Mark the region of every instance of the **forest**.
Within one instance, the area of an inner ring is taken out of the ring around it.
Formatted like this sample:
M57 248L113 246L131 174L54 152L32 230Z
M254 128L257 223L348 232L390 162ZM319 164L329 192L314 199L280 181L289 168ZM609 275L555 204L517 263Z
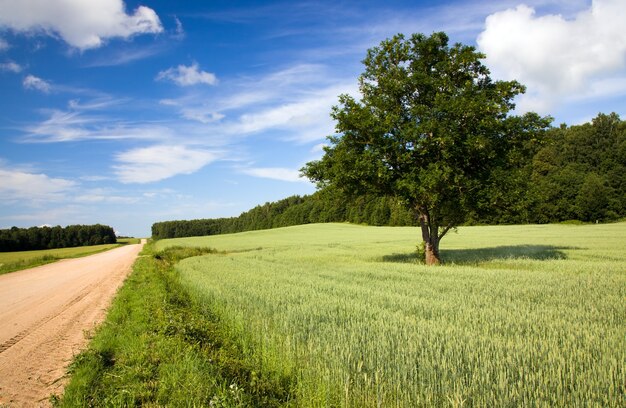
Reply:
M95 225L72 225L64 227L58 226L51 227L45 226L41 227L0 229L0 252L19 251L48 249L73 247L117 243L115 232L112 227L104 225L97 224Z
M481 204L465 221L465 225L488 224L510 224L549 223L568 221L593 222L610 222L626 216L626 123L615 113L598 115L591 122L580 125L553 127L530 148L525 150L527 156L515 159L518 164L492 182L489 193L482 197ZM396 198L372 195L361 195L348 197L327 187L307 196L294 196L255 207L237 217L159 222L152 225L152 238L157 239L221 234L322 222L347 222L380 226L411 226L419 223L414 213Z

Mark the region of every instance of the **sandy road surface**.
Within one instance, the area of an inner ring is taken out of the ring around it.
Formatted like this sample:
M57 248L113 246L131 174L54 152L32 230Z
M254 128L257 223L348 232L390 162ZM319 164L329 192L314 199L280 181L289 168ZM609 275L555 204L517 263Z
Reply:
M125 246L87 257L60 261L55 263L0 276L0 406L19 407L47 406L49 395L61 393L65 382L65 371L73 356L88 343L84 332L90 330L105 317L105 312L114 294L127 275L143 244Z

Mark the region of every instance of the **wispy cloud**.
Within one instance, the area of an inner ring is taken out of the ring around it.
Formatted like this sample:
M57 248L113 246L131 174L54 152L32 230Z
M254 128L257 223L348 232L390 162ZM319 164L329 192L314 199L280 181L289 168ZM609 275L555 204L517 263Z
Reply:
M277 71L272 71L260 76L225 80L220 89L203 91L195 90L181 97L161 100L161 105L174 107L182 118L207 124L207 130L212 134L239 138L271 131L276 139L299 142L306 142L322 139L334 132L334 125L330 116L331 107L337 103L339 94L345 93L358 94L358 88L355 78L346 79L332 72L327 66L320 64L297 64Z
M118 47L106 50L94 57L91 61L86 63L85 67L89 68L117 66L130 64L134 62L149 58L162 53L167 50L167 46L163 44L153 44L151 45L138 47L133 45L127 45L122 47Z
M50 83L40 78L33 75L27 75L23 81L23 85L25 89L33 90L37 90L44 93L50 93L52 87Z
M207 105L203 102L194 101L190 103L190 98L183 98L181 99L164 99L158 102L162 105L167 106L173 106L177 108L184 119L195 121L205 124L212 123L224 118L224 115L214 110L211 106Z
M16 200L39 201L48 201L61 199L66 192L76 186L75 182L66 179L50 177L43 173L37 173L11 169L0 167L0 179L3 181L0 184L0 201L12 201Z
M108 96L91 99L84 101L79 100L81 99L73 99L68 102L68 106L71 110L76 111L83 111L102 110L127 103L131 100L127 98L112 98Z
M83 97L87 97L103 101L107 99L112 101L112 98L105 93L92 89L56 83L49 80L46 80L31 74L29 74L23 79L22 84L25 89L36 90L46 93L65 94L74 94ZM19 69L20 71L24 68L20 66L8 66L14 70Z
M4 223L8 228L7 220L12 225L19 223L25 223L39 225L67 225L71 223L64 220L70 220L74 224L82 222L93 222L93 219L89 217L84 207L75 205L64 205L55 207L49 207L45 209L18 213L7 216L0 216L0 220L5 220Z
M244 168L240 170L243 173L255 177L264 178L282 181L291 182L308 182L308 180L300 176L299 170L295 170L286 168L271 167L263 168L253 168Z
M93 189L86 189L77 194L73 201L77 203L101 203L124 204L133 204L140 201L141 197L137 195L124 195L118 194L115 190L108 188L95 188Z
M0 3L0 27L7 27L17 32L33 33L58 36L71 46L83 50L100 47L107 39L116 37L127 38L140 34L153 33L161 33L163 29L159 18L153 9L140 5L132 14L127 14L123 0L92 0L88 2L75 1L53 2L46 0L5 0Z
M0 52L4 51L10 48L10 47L9 43L5 40L1 38L0 39Z
M144 140L149 141L172 139L174 133L169 127L158 124L148 123L131 123L113 119L105 115L87 114L80 110L63 111L59 110L49 110L49 118L37 124L24 127L25 135L21 141L33 143L43 143L64 142L88 140ZM101 103L106 105L106 101Z
M186 36L182 23L178 17L174 16L174 21L175 19L176 26L175 30L173 34L171 34L171 37L177 40L183 40Z
M148 183L163 180L181 174L190 174L195 172L210 163L220 158L220 152L178 145L156 145L148 147L134 149L118 154L115 159L119 164L113 167L120 182L125 183Z
M215 85L217 82L217 77L212 73L200 70L198 63L194 62L189 66L181 65L159 72L156 78L158 80L169 80L180 86L189 86L198 84Z
M6 71L10 72L17 73L21 72L23 69L23 67L16 63L12 61L7 61L9 62L0 63L0 71Z

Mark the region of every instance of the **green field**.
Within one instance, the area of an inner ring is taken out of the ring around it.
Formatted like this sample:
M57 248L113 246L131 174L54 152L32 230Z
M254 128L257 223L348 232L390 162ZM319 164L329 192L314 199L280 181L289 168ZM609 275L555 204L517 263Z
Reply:
M120 239L117 244L108 244L91 246L87 246L28 251L6 252L0 252L0 274L6 273L54 262L61 259L82 257L111 249L120 246L120 244L138 243L138 239Z
M177 245L213 247L220 253L185 259L177 267L184 288L199 300L207 315L216 316L229 338L237 339L242 355L254 368L253 374L262 378L292 378L292 393L298 406L626 406L626 223L602 225L559 225L464 227L442 240L442 256L447 265L435 268L416 264L414 256L419 232L416 228L369 227L341 224L311 225L229 235L159 241L155 246L160 250Z

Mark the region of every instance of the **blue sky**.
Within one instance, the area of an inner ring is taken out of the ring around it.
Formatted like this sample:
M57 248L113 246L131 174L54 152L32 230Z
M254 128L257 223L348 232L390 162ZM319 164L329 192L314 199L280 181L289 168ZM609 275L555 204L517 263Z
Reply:
M397 33L446 31L453 41L473 45L488 55L485 61L495 79L516 79L528 86L528 93L517 100L519 113L531 110L554 116L556 123L578 124L590 120L600 112L626 115L626 1L608 0L447 1L312 1L252 2L238 1L2 0L0 8L0 227L104 223L125 235L148 236L153 221L234 216L254 206L296 194L312 194L314 185L298 177L298 169L308 161L321 157L324 138L335 130L329 114L340 93L358 95L357 80L366 49Z

